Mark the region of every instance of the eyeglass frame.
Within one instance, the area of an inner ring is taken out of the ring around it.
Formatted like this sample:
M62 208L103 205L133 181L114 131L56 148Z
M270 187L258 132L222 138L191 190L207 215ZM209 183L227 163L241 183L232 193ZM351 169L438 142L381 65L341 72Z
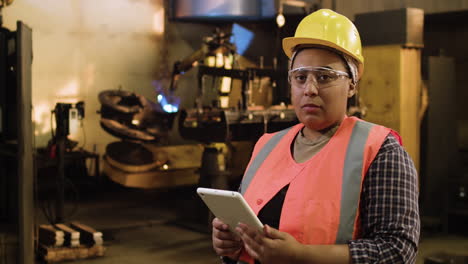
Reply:
M303 70L314 71L325 71L332 72L338 76L339 77L343 77L350 78L350 75L346 72L338 70L336 70L326 67L325 67L304 66L296 68L295 68L288 71L288 81L292 86L291 81L291 74L295 72ZM319 85L316 79L315 81L315 85L318 89L320 85L320 83ZM327 88L332 86L327 86L329 87L321 87L323 88Z

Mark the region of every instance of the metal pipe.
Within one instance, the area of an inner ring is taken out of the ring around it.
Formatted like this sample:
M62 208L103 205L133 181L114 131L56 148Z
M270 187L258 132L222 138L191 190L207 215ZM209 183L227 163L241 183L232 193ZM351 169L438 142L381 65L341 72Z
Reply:
M32 89L31 76L32 69L31 65L32 61L32 30L20 21L17 21L16 49L17 55L17 97L19 100L17 108L18 114L18 159L17 163L18 169L18 216L19 220L18 227L19 246L18 255L18 264L34 264L34 217L33 162L33 154L32 113Z

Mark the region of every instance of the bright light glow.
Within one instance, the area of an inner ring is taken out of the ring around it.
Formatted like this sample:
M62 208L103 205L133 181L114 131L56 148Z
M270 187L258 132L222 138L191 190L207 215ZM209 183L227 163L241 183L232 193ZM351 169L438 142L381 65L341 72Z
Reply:
M35 135L49 133L51 128L50 119L51 112L53 108L53 106L43 102L44 103L39 103L34 106L33 111L33 120L35 124Z
M161 167L165 170L168 170L169 168L170 167L166 164L165 164Z
M169 93L162 88L162 85L160 81L153 81L157 95L156 97L158 102L162 108L166 113L174 113L178 111L178 107L180 104L180 98L175 96L170 92Z
M78 95L79 88L78 81L76 80L71 80L70 82L65 85L65 87L64 87L57 92L57 97L64 97L66 98L75 97L73 102L76 102L76 98Z
M283 27L284 26L286 21L284 16L281 12L280 14L278 14L276 18L276 22L279 28Z
M227 69L232 69L234 58L235 57L231 54L229 54L224 58L225 62L224 68Z
M220 106L223 108L228 108L229 104L229 97L227 96L221 96L219 97L220 101Z
M134 125L138 126L140 123L140 121L135 119L133 119L131 123Z
M215 65L216 67L220 67L224 66L224 57L222 53L216 53L216 60Z
M161 94L157 95L158 101L162 107L163 110L167 113L175 113L178 111L178 107L180 103L180 98L179 98L172 96L167 97Z
M156 34L161 35L164 33L165 27L165 22L164 17L165 19L164 12L164 8L161 8L155 12L153 16L153 29Z
M178 107L170 104L167 104L163 106L164 111L168 113L174 113L178 111Z
M62 88L57 91L54 97L55 97L53 101L42 102L38 102L34 104L32 115L33 122L35 123L35 129L34 134L37 136L44 134L50 133L52 126L55 130L55 121L53 118L51 124L51 111L54 110L56 102L65 103L70 103L74 104L79 101L79 93L80 87L79 83L77 79L72 79Z
M229 77L223 77L222 80L221 85L221 89L220 89L222 93L229 93L231 90L231 83L232 79Z
M207 66L211 67L215 67L215 64L216 60L214 56L209 56L205 59L206 61Z

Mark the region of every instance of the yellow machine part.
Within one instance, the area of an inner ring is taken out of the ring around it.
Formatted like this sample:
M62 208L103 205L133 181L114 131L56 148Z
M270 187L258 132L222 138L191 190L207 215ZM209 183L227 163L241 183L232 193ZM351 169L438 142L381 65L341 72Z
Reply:
M197 183L199 179L198 171L200 166L201 158L203 150L203 146L198 144L190 145L164 146L158 146L150 144L145 144L145 147L154 153L156 159L155 163L142 166L134 166L116 161L108 155L105 156L103 162L103 171L111 180L127 187L142 188L147 188L147 189L179 186L186 185L192 185Z
M147 189L171 187L187 185L193 185L198 182L199 176L196 168L192 169L168 170L169 171L159 170L152 170L144 172L136 172L130 173L119 169L109 164L105 157L103 164L103 169L106 174L113 181L127 187Z
M219 167L219 179L213 179L212 185L224 179L226 170L229 170L228 177L232 177L240 182L241 177L248 163L250 155L255 142L245 141L238 142L233 142L229 145L222 143L215 143L206 145L200 144L179 145L165 146L159 146L152 144L144 144L144 147L151 151L155 158L154 163L142 165L132 165L123 163L111 158L111 155L105 155L103 161L103 172L113 181L127 187L150 189L157 188L173 187L187 185L195 185L199 183L200 177L200 172L203 153L206 147L215 148L219 151L217 158L217 164Z

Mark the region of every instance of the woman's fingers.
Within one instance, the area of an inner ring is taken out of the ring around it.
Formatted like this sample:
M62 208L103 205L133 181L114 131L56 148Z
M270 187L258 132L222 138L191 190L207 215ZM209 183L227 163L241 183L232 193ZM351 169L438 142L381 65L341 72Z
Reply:
M242 234L245 234L249 239L254 240L260 243L263 237L263 234L258 231L258 230L251 228L247 225L242 223L238 223L240 224L236 227L236 231Z
M245 242L244 247L245 249L250 256L255 259L260 259L260 257L258 249L254 249L250 244L246 243Z
M229 227L218 219L216 217L213 221L213 227L212 231L213 233L213 237L215 237L219 239L224 240L240 241L240 237L229 230Z
M218 248L224 249L235 248L239 248L241 244L241 242L240 241L228 240L221 239L214 237L213 240L213 244Z
M242 247L242 243L240 237L230 231L228 226L218 219L216 217L212 222L213 227L212 230L212 235L213 247L215 251L218 255L227 256L236 256Z
M243 245L241 241L233 240L220 239L214 236L213 237L212 239L213 243L213 247L215 251L218 255L224 256L228 256L232 257L237 256L241 249Z
M219 219L218 218L214 218L212 222L212 224L213 228L214 228L222 230L228 230L228 225L223 222Z
M262 234L257 230L253 229L246 225L241 223L236 227L236 231L239 232L241 238L244 243L244 247L251 256L258 259L263 249L263 241L264 235Z
M213 237L214 237L218 239L223 240L235 241L239 242L241 241L240 237L236 235L229 231L224 231L217 229L213 229Z

